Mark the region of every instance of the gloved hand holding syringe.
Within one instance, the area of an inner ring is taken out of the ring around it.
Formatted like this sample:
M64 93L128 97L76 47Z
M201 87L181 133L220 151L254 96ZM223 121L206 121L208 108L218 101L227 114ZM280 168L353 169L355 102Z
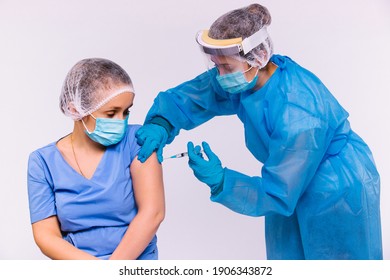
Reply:
M188 156L189 158L188 162L189 166L193 171L198 180L206 184L210 187L212 194L218 194L222 189L222 185L224 178L224 169L222 166L221 162L217 156L210 148L208 142L202 142L202 147L198 145L196 146L191 142L187 142L187 152L179 153L167 158L180 158Z

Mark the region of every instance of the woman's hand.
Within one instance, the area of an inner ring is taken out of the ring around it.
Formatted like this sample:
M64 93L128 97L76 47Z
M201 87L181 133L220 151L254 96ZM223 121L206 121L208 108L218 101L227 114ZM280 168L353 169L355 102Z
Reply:
M57 216L52 216L34 223L32 226L34 238L36 243L44 255L52 259L61 260L99 260L99 259L75 247L71 244L62 238L60 227Z

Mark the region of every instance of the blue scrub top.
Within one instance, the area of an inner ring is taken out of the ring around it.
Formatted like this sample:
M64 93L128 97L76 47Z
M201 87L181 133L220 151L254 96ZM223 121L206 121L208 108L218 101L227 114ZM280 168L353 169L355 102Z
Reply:
M56 143L52 143L31 153L28 164L28 191L31 223L56 215L59 221L64 239L80 249L102 259L108 259L121 240L131 222L137 213L137 207L135 201L130 173L130 165L138 153L140 148L136 142L135 133L140 125L129 125L123 139L118 144L108 146L92 178L88 179L82 176L67 163L58 149ZM139 259L157 259L156 235Z
M286 56L274 55L271 60L278 68L261 89L234 94L225 93L216 80L217 72L215 68L195 78L167 91L159 93L147 115L146 123L155 117L164 117L173 127L168 139L169 144L181 129L192 129L216 116L229 115L237 115L244 125L246 146L256 159L263 164L260 176L249 176L225 167L222 191L211 196L211 200L220 203L234 211L245 215L256 216L266 216L266 242L268 259L382 259L380 207L380 179L370 150L361 138L351 129L347 113L325 86L314 74L302 67Z

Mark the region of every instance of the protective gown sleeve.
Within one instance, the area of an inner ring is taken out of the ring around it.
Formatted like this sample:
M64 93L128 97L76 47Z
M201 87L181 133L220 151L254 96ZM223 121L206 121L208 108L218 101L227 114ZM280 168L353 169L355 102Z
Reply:
M251 177L229 169L224 168L224 181L221 192L211 195L211 200L220 203L234 211L248 216L262 216L272 214L277 214L289 216L294 212L297 202L313 177L324 155L329 142L327 134L328 126L326 122L298 105L287 101L282 106L280 113L273 123L273 129L270 136L269 149L269 155L262 168L262 177L255 176Z
M162 117L170 123L171 127L167 143L171 143L175 137L179 134L180 129L190 130L202 124L216 116L225 115L231 115L237 113L238 101L239 96L230 96L223 92L215 80L216 72L215 68L204 73L189 81L185 82L174 88L172 88L164 92L160 92L155 99L153 104L146 117L145 123L150 123L155 117Z

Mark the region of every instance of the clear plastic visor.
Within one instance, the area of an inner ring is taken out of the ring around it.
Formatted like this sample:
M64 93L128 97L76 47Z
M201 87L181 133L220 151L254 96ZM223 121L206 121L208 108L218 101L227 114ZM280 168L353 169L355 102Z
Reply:
M224 39L221 40L217 39L213 39L208 36L208 30L204 30L198 32L196 36L196 40L200 47L200 49L206 65L206 69L209 70L216 68L218 71L219 75L224 75L236 72L247 72L251 67L250 63L243 56L245 52L244 50L244 46L250 46L247 51L251 50L252 48L248 42L252 42L253 41L251 37L244 40L242 38Z
M266 25L248 38L242 39L241 37L229 39L214 39L208 36L209 31L205 30L199 31L196 36L196 40L200 47L202 55L205 59L207 70L210 70L216 67L220 75L223 75L240 71L245 73L247 71L253 66L258 68L260 66L252 61L247 60L244 56L245 55L265 41L268 36Z
M202 53L206 65L206 69L209 70L216 68L219 75L224 75L236 72L240 72L245 73L251 69L251 67L245 58L240 57L239 55L228 56L218 55L213 55Z

